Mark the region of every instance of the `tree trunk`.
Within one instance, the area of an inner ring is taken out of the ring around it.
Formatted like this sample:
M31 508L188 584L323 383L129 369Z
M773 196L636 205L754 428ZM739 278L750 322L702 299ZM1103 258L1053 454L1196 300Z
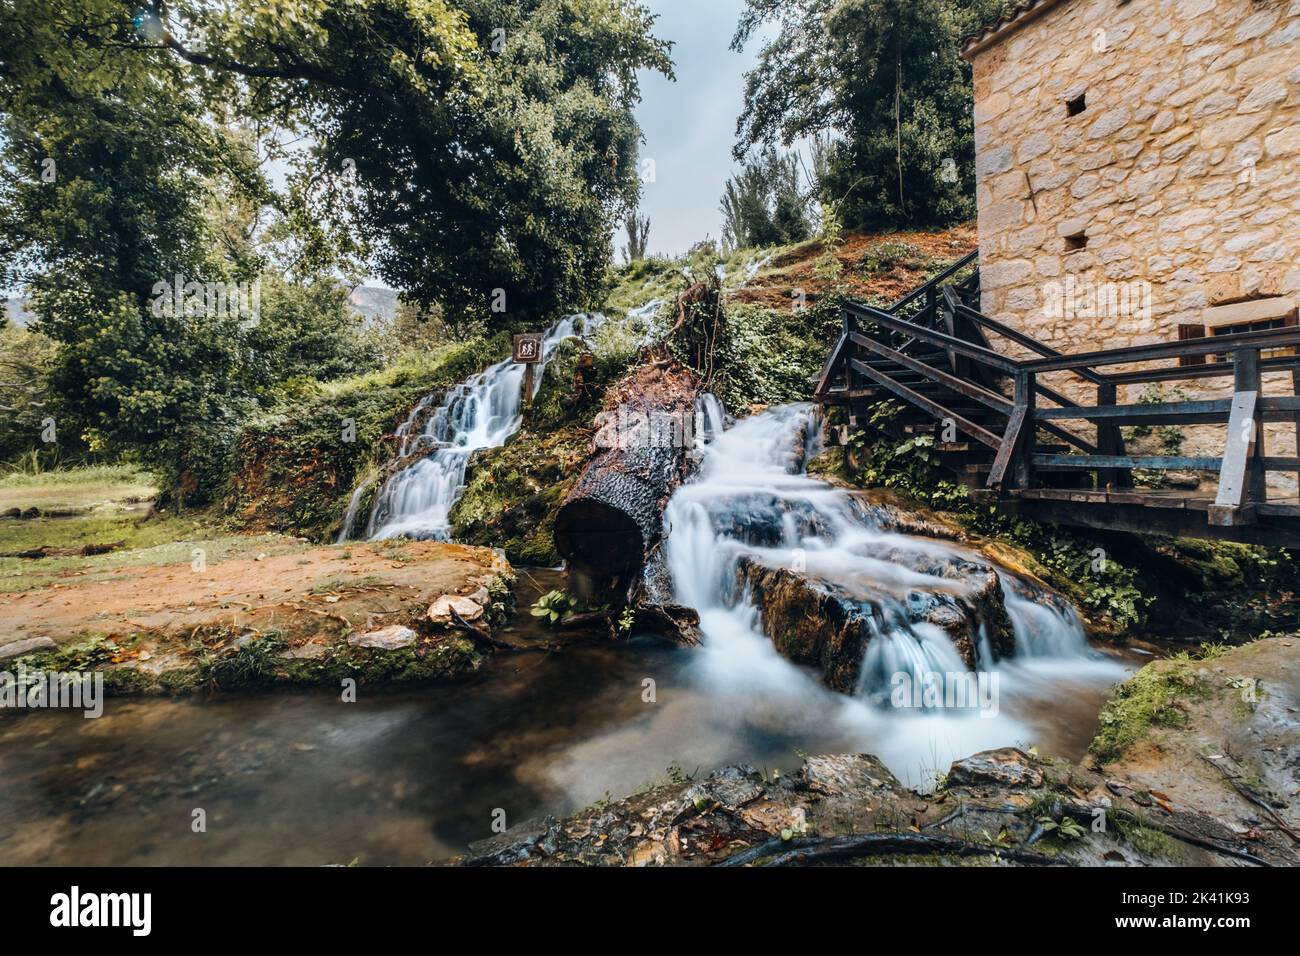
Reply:
M662 511L672 492L689 471L693 446L694 413L697 385L692 373L674 361L660 361L640 366L609 393L597 422L596 453L555 516L554 535L556 549L568 564L571 592L587 601L616 592L625 600L637 580L646 560L662 535Z

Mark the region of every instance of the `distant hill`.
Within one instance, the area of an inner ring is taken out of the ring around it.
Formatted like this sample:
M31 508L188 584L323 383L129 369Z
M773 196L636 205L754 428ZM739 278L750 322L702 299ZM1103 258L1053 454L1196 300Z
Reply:
M391 289L373 286L359 286L351 292L349 300L354 310L365 318L368 323L381 319L387 321L394 317L397 305L397 292Z

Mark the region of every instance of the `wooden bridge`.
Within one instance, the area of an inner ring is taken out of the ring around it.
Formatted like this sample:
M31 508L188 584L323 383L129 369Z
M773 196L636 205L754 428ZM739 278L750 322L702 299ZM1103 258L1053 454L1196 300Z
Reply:
M980 312L975 252L885 310L851 300L844 308L842 333L815 382L818 403L848 406L851 426L867 419L872 405L890 396L905 406L897 423L905 433L933 432L940 459L990 504L1030 518L1101 529L1232 540L1300 548L1300 498L1269 498L1266 472L1288 472L1300 477L1300 458L1266 455L1263 423L1290 422L1300 440L1300 329L1294 326L1066 355ZM1222 431L1219 456L1133 455L1126 453L1123 426L1219 425ZM1232 397L1118 404L1120 386L1195 382L1231 378ZM1214 491L1158 488L1170 471L1217 474ZM1078 385L1072 393L1095 396L1092 404L1082 404L1048 384L1068 378ZM1265 373L1286 372L1284 394L1264 395Z

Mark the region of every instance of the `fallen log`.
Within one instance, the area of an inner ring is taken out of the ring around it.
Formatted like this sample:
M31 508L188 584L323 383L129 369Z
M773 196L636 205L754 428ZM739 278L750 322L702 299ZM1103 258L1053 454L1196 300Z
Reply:
M557 551L567 562L570 592L588 604L614 594L627 599L647 559L662 535L662 512L673 490L687 475L692 463L696 379L688 369L673 361L641 365L609 392L597 421L594 456L555 515L554 538Z

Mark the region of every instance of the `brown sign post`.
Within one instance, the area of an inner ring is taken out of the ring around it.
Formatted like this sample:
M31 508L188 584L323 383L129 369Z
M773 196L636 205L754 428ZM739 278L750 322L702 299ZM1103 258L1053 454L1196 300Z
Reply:
M513 358L515 362L525 365L525 374L523 388L523 403L526 408L531 405L534 381L534 366L542 361L543 341L543 333L523 333L514 335L513 344Z

